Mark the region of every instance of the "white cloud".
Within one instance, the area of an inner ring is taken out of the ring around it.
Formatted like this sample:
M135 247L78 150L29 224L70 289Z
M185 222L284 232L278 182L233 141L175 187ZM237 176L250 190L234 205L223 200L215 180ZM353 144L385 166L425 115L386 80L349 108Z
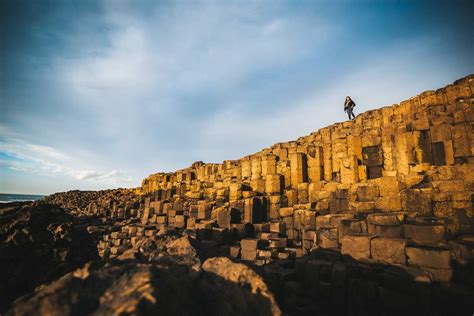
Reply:
M95 179L93 180L106 181L131 182L132 180L130 176L126 176L125 172L121 171L113 170L109 172L105 173L97 171L89 170L84 170L75 173L75 176L78 180Z
M124 183L130 184L132 180L130 176L127 176L125 172L116 170L108 171L103 171L83 169L74 166L83 164L74 160L67 154L49 146L33 144L20 139L3 136L0 142L0 153L4 153L14 158L12 159L0 159L0 165L4 166L12 170L18 171L31 174L45 176L67 176L79 180L87 180L96 181L113 184ZM8 131L5 127L0 129L4 132Z
M56 67L61 82L66 83L66 87L83 105L91 110L126 108L132 106L136 109L145 109L147 105L144 99L153 98L154 104L164 110L173 100L189 93L208 93L217 95L223 91L234 88L262 70L280 67L301 58L308 52L307 46L316 47L332 33L329 25L323 23L323 19L315 16L303 18L299 17L276 17L257 14L254 10L257 5L251 3L238 5L216 5L211 2L197 7L187 3L174 5L172 9L150 8L147 18L131 13L124 13L123 4L111 2L106 5L104 21L108 26L107 33L108 43L96 48L93 53L81 54L74 58L56 60ZM88 46L83 37L76 37L82 41L70 44L77 47ZM83 25L78 25L78 33L83 29Z
M67 155L51 147L47 146L38 145L32 144L25 144L25 147L29 148L32 152L37 154L41 156L47 157L55 159L64 160L69 158Z
M99 54L85 56L69 63L59 65L64 68L64 80L69 83L71 88L79 95L90 95L102 96L103 90L118 89L126 89L130 91L131 87L140 90L149 87L156 79L156 75L148 70L151 60L151 51L147 46L144 31L134 26L124 26L117 30L111 32L110 36L111 44Z
M99 177L102 174L96 171L88 170L78 171L75 177L79 180L81 180L95 178Z

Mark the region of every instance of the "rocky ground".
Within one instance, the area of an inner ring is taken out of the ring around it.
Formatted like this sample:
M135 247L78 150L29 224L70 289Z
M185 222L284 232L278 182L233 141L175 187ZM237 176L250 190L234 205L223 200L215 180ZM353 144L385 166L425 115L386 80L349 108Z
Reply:
M38 315L69 315L100 314L113 315L132 314L145 315L152 314L175 315L209 315L223 313L233 315L253 314L266 315L280 315L280 310L272 295L261 278L247 266L235 263L226 258L214 258L206 260L202 265L188 237L174 237L166 236L161 239L151 240L137 249L127 251L116 259L93 261L76 270L65 275L49 284L40 287L34 292L16 300L6 315Z
M92 220L86 222L71 215L58 206L45 203L9 203L1 206L0 251L0 305L4 308L14 299L33 290L38 286L50 282L67 273L83 265L87 262L99 258L95 249L95 238L87 232L86 227Z
M114 258L100 258L97 249L98 238L109 231L113 231L131 221L110 221L99 216L88 216L81 212L81 207L106 195L109 199L127 195L131 191L73 192L47 197L44 201L32 203L11 203L2 205L1 214L0 250L2 255L0 281L1 313L8 315L39 315L130 314L145 315L157 313L167 315L209 315L218 314L241 315L245 314L274 315L282 314L274 297L261 277L249 267L222 257L206 259L198 254L199 244L195 239L178 230L163 231L142 241Z
M465 265L464 282L446 284L434 282L432 276L418 269L349 259L329 249L320 249L309 254L279 258L266 262L243 260L231 254L231 246L220 233L204 239L198 231L173 225L143 224L143 212L139 212L147 198L136 195L133 190L110 190L98 192L85 192L75 191L52 195L39 202L4 204L1 209L0 251L1 255L0 283L1 313L8 315L63 315L108 314L221 315L338 315L397 314L408 311L424 314L447 314L451 311L473 311L472 266ZM241 244L253 242L250 238L243 238Z

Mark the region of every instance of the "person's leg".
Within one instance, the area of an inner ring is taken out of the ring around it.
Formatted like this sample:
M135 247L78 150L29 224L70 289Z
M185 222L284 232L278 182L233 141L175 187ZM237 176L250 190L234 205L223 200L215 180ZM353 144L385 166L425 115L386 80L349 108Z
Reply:
M349 108L347 111L349 121L350 119L351 121L351 116Z
M351 108L350 112L352 116L353 119L355 119L355 116L353 112L353 109Z

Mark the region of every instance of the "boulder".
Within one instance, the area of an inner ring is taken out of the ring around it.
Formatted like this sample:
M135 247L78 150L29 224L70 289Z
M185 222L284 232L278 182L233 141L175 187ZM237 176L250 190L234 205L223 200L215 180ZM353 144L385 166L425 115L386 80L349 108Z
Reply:
M377 260L388 263L395 264L406 264L406 256L405 252L407 243L407 240L399 238L388 238L378 237L371 240L371 253L372 259Z
M438 223L433 224L421 223L406 223L404 226L404 234L405 238L407 238L419 243L433 243L431 244L438 243L444 241L445 232L446 230L444 224Z
M354 259L357 260L370 258L370 237L365 234L361 234L357 235L350 235L343 237L341 245L341 253L344 255L348 255Z
M170 241L166 246L167 251L170 255L183 256L196 256L196 251L194 247L192 246L190 238L191 237L186 236Z
M164 266L142 263L136 260L111 261L93 262L87 264L82 268L70 273L51 283L40 288L35 292L16 301L6 315L81 315L88 314L115 315L132 314L137 315L158 314L171 314L190 315L199 312L200 307L192 293L192 281L181 267L173 266Z
M202 298L205 303L206 314L211 315L281 315L280 309L274 297L261 277L250 268L243 264L233 263L230 259L223 257L217 257L206 260L202 266L203 271L205 272L199 283L201 293L205 293Z
M0 270L0 312L14 299L32 290L41 284L50 282L66 273L75 269L90 260L98 258L96 243L96 232L87 232L87 225L81 226L73 226L74 218L57 206L44 203L21 203L13 205L1 205L0 247L1 251Z
M407 247L407 251L408 263L411 265L420 266L420 267L448 269L450 268L451 255L448 249L441 248L423 247L414 246L412 247Z

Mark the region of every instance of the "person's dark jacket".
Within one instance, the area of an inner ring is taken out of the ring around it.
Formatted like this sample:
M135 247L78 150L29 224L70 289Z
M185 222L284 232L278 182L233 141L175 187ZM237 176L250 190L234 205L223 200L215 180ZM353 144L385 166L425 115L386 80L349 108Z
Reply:
M354 108L356 104L355 103L352 99L348 99L347 101L346 99L344 106L344 110L347 111L347 109L352 108Z

